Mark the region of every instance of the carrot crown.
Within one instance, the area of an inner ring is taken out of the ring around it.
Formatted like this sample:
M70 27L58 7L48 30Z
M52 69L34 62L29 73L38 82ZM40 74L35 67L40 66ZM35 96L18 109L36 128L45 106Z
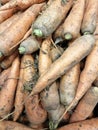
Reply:
M39 29L34 29L33 34L38 37L42 37L43 35L42 31Z

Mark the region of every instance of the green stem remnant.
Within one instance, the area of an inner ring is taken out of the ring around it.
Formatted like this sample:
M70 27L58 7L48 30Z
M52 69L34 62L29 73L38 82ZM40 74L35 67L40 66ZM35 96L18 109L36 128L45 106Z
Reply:
M87 31L83 33L85 34L83 35L86 35L91 34L89 33L91 32Z
M24 46L23 48L22 46L18 48L20 54L24 54L26 50Z
M72 35L70 33L66 33L64 36L66 40L71 40L72 39Z
M41 30L39 29L34 29L33 34L38 37L42 37L43 35Z

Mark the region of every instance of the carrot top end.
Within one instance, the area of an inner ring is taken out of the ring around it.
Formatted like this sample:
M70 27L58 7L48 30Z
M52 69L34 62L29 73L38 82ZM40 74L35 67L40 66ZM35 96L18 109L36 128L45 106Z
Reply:
M42 37L43 35L42 31L39 29L34 29L33 34L38 37Z
M24 54L26 50L25 47L19 47L18 49L20 54Z
M2 52L0 52L0 59L3 55Z
M85 34L84 35L92 34L88 31L87 31L83 33Z
M64 36L65 39L67 40L71 40L72 39L72 35L70 33L66 33Z

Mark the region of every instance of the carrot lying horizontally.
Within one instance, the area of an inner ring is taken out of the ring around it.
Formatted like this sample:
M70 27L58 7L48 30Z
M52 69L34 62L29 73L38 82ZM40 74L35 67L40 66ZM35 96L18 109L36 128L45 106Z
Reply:
M21 18L22 16L21 20L20 18L8 28L0 35L0 57L3 55L10 55L8 54L14 50L10 50L10 48L19 42L23 37L30 27L32 22L34 21L40 10L45 3L40 3L42 4L36 4L27 9L22 15Z
M43 2L46 0L24 0L26 1L22 0L10 0L10 1L1 7L0 6L0 11L10 9L17 7L22 10L27 8L33 5L34 4L38 4Z
M21 43L19 49L18 49L20 54L30 54L38 50L40 46L40 44L41 42L37 40L34 36L31 36L29 37L25 40L22 42Z
M20 17L21 13L19 12L15 14L0 24L0 33L1 33L5 30L13 23Z
M6 10L4 11L0 11L0 24L5 20L13 15L17 10L17 8L13 8L13 9Z
M98 88L96 87L92 87L92 89L91 87L89 91L88 89L88 91L80 101L79 103L75 109L75 110L72 115L70 119L70 123L75 122L81 121L84 120L89 117L89 116L95 107L98 102Z
M48 36L54 32L54 31L59 25L65 17L67 14L67 13L71 7L73 3L73 0L65 1L65 4L63 1L59 0L54 0L54 2L53 0L49 6L48 6L44 12L42 12L42 13L36 20L32 26L33 34L37 36L38 37L44 37Z
M49 68L39 79L32 91L31 94L32 95L33 95L40 92L41 91L47 86L54 82L57 78L61 77L61 75L65 74L65 73L79 62L90 53L94 46L95 42L94 37L91 35L84 35L86 36L81 36L81 37L76 39L65 51L60 58L55 61Z
M14 106L15 108L13 116L13 120L16 121L19 117L23 110L24 106L23 102L24 100L24 92L23 79L23 69L24 61L22 56L21 62L20 71L19 78L16 91L15 100Z
M11 66L12 63L17 56L18 55L18 51L17 50L9 56L4 59L0 64L1 68L6 69Z
M67 125L66 125L62 127L57 129L58 130L97 130L98 128L98 118L93 118L89 120L85 120L80 122L74 123Z
M87 33L91 34L94 33L96 26L97 19L98 5L98 0L88 0L86 7L86 8L83 20L81 30L83 34L87 34Z
M61 77L60 82L60 89L59 87L60 93L60 99L62 104L65 105L66 109L67 108L74 98L75 96L76 91L78 84L80 73L80 64L78 64L76 65Z
M11 130L20 130L18 129L23 130L35 130L33 129L32 129L22 124L16 122L10 121L3 121L1 122L0 123L0 130L8 130L6 129Z
M85 0L76 0L74 3L74 4L71 11L68 16L65 20L63 26L63 30L62 34L65 39L68 40L72 39L73 38L77 38L80 31L80 29L84 13L85 5Z
M4 86L1 91L0 94L0 117L2 118L12 110L14 101L14 97L17 84L18 79L17 81L19 74L19 67L20 61L19 63L19 58L17 57L13 62L10 73L9 72L8 78L4 85Z

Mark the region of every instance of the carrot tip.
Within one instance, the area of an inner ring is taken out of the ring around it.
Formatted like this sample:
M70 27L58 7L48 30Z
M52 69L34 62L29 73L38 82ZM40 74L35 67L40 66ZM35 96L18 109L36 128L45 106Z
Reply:
M90 32L84 32L84 35L86 35L90 34Z
M0 59L3 55L2 52L0 52Z
M39 29L34 29L33 34L38 37L42 37L43 35L41 30Z
M66 40L71 40L72 39L72 35L70 33L66 33L64 37L65 37Z
M24 54L26 50L24 47L19 47L18 49L20 54Z

